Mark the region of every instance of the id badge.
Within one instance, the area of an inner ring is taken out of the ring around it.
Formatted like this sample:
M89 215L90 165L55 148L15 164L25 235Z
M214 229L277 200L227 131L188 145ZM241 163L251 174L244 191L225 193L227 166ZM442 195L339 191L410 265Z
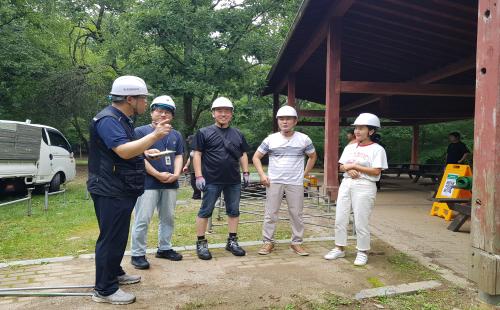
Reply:
M171 164L171 157L170 156L166 156L165 158L165 162L167 166L170 166Z

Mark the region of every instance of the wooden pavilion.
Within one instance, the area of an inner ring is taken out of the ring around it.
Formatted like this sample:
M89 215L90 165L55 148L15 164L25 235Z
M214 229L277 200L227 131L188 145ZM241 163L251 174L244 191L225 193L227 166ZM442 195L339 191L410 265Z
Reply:
M264 95L274 94L274 113L279 109L279 94L288 96L288 105L296 106L296 99L302 99L326 105L324 110L299 110L299 116L324 118L319 122L301 122L302 125L325 126L325 189L334 198L338 190L338 146L340 125L347 125L347 118L356 116L362 112L371 112L386 120L382 125L412 126L414 130L412 148L412 163L418 163L418 125L474 117L475 125L474 154L474 181L472 207L472 231L471 278L477 282L484 299L491 302L500 301L500 125L500 42L500 2L490 0L304 0L289 34L268 77Z

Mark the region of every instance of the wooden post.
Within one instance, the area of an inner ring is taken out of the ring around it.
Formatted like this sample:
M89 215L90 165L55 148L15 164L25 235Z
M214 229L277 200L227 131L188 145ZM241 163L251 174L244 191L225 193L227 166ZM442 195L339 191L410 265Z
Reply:
M326 193L329 194L332 199L336 199L339 185L338 178L339 139L340 127L339 129L340 91L341 49L341 18L336 18L331 21L327 35L327 50L326 73L326 101L325 124L324 162L324 169L325 173L324 177L325 189Z
M294 73L290 73L288 77L288 92L287 105L291 106L295 108L296 108L295 95L295 75Z
M474 156L471 225L471 260L469 266L469 278L478 284L479 298L488 303L495 304L500 303L500 153L499 149L500 141L500 93L499 89L500 81L500 21L500 6L494 0L479 0L478 13L476 76L476 92L474 128Z
M279 130L277 122L276 117L277 112L280 107L279 98L280 94L278 93L274 93L273 96L273 132L278 132Z
M417 165L419 162L419 137L420 139L419 130L419 125L414 125L412 126L413 132L412 144L411 157L411 164L413 165ZM411 166L413 168L416 166Z

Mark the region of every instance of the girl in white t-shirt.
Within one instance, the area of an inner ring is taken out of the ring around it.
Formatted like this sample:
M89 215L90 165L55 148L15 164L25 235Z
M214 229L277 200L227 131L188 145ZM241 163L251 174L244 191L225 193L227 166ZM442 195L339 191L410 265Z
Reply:
M380 121L377 116L369 113L361 113L354 122L355 129L356 143L350 144L346 146L339 160L340 166L340 171L344 172L343 179L338 192L335 223L335 243L336 247L323 257L328 260L344 257L347 244L347 228L351 211L353 211L357 237L357 255L353 265L361 266L367 264L370 245L369 218L374 204L377 190L376 183L380 178L381 171L387 168L387 160L384 148L370 139L380 125Z

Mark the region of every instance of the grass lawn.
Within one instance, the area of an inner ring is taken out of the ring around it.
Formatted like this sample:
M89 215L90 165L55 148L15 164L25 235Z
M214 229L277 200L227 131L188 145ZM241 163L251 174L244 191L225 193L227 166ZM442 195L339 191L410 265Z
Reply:
M65 203L62 195L49 196L49 207L47 212L43 211L44 205L44 195L35 195L32 201L32 216L26 216L26 202L0 207L0 226L2 230L0 237L0 262L22 259L30 259L81 254L94 252L98 231L97 223L91 199L85 199L86 165L78 165L77 179L68 184ZM173 238L173 246L194 244L196 238L195 229L195 219L199 208L200 200L190 200L192 192L191 188L184 186L178 190L178 204L176 210L176 225ZM240 241L261 240L261 223L239 225L239 232ZM214 227L214 232L207 237L210 243L226 242L227 234L227 226ZM156 214L149 229L148 242L148 248L155 248L157 244L158 219ZM276 237L280 239L286 239L290 237L290 229L287 222L281 222L278 226ZM241 221L255 220L255 216L242 214ZM214 224L218 222L214 211ZM225 218L221 223L226 222Z

